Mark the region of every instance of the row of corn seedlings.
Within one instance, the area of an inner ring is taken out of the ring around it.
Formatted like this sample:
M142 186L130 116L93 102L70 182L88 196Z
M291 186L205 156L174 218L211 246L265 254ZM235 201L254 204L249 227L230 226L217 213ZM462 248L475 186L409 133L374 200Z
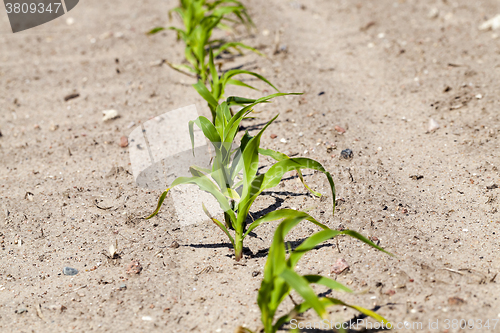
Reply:
M291 158L280 152L260 147L262 135L278 116L272 119L253 137L247 131L239 140L237 135L240 129L240 124L253 110L255 106L269 102L274 98L297 93L281 93L264 77L254 72L240 70L218 71L214 59L222 53L234 48L239 52L241 48L259 52L242 42L230 42L218 39L210 40L214 28L231 29L226 23L241 23L250 28L253 24L244 5L240 1L224 0L209 2L202 0L180 0L180 6L173 10L182 20L185 28L170 27L185 44L185 56L188 64L170 65L177 70L194 74L199 81L192 86L206 101L212 113L212 121L202 116L187 124L193 142L195 125L200 128L215 152L210 168L190 167L191 177L179 177L161 195L156 209L148 218L155 216L159 211L170 189L181 184L194 184L214 197L224 212L224 221L220 221L214 217L203 207L208 216L226 235L233 246L236 262L242 258L245 237L260 225L271 222L281 221L275 233L264 270L263 280L257 297L264 333L274 332L299 314L312 309L323 319L327 314L326 308L335 305L348 306L378 321L387 323L386 319L372 311L355 305L349 305L336 298L318 297L312 288L313 284L322 285L336 291L353 292L333 279L317 275L299 275L294 269L303 255L325 241L340 235L346 235L357 239L381 251L388 253L355 231L333 231L305 212L289 209L280 209L269 213L255 220L251 220L250 211L256 199L263 191L277 186L287 172L296 171L306 189L316 196L322 196L306 184L302 175L302 169L312 169L322 172L329 182L332 198L332 215L335 210L335 186L330 173L317 161L304 157ZM277 93L257 99L233 96L224 98L226 85L236 85L256 89L234 77L241 74L246 74L255 77L276 89ZM305 240L295 250L285 248L285 236L301 221L308 221L322 229ZM275 319L276 310L293 289L302 297L303 302L297 305L286 315ZM275 161L265 173L259 173L259 159L261 155L271 157ZM162 26L149 31L153 33L164 30ZM235 105L240 108L235 114L231 109ZM243 332L252 332L245 328L239 328Z

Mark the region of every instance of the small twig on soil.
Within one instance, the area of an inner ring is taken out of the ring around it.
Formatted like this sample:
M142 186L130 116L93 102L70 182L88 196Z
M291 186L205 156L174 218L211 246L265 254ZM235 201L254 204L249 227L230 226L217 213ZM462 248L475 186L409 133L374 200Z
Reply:
M456 273L460 275L464 275L464 274L457 270L452 269L448 268L441 268L443 269L451 272Z
M113 208L113 206L107 207L100 207L97 203L97 199L95 199L94 204L96 207L102 210L108 210Z
M117 234L119 235L127 240L131 242L137 243L138 241L130 239L126 237L120 233Z
M40 304L36 304L35 306L36 310L38 316L42 321L47 322L47 321L44 316L41 309L41 305Z

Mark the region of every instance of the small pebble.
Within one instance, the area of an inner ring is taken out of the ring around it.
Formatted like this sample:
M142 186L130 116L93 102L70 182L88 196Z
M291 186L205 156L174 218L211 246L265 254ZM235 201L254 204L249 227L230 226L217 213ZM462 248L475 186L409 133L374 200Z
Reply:
M126 136L122 136L120 139L120 147L125 148L127 147L129 143L128 142L128 138Z
M126 272L128 273L126 274L139 274L142 270L143 269L141 265L138 261L132 261L129 265Z
M433 119L431 118L429 121L429 125L428 130L429 132L433 132L440 128L439 124Z
M340 274L349 268L349 266L345 259L341 258L340 257L332 267L331 272L336 274Z
M353 158L353 151L350 149L344 149L346 150L342 150L340 156L343 159L349 159Z
M14 311L16 312L14 313L21 314L28 312L29 311L25 308L22 308Z
M335 126L335 130L340 134L344 134L346 131L345 129L339 126Z
M500 28L500 14L499 14L485 22L479 26L479 30L496 30Z
M64 276L65 275L71 276L76 275L78 274L78 270L70 267L64 267L63 272Z
M434 7L434 8L431 9L428 14L428 18L433 19L437 18L439 15L439 9Z
M448 304L453 306L454 305L462 305L462 304L466 303L462 298L456 297L450 297L448 300Z
M180 246L178 242L177 241L173 241L171 245L170 246L170 247L176 249L174 248L179 248Z
M271 134L270 137L272 139L274 139L278 136L275 134Z
M281 140L280 138L280 142L285 143L287 143L287 140L284 138L282 138Z
M102 111L104 116L102 120L105 121L111 120L119 117L119 115L117 111L115 110L106 110Z
M143 316L142 319L144 321L152 321L152 317L148 316Z
M68 100L74 99L80 97L80 94L78 93L74 93L67 95L64 97L64 101L70 101Z

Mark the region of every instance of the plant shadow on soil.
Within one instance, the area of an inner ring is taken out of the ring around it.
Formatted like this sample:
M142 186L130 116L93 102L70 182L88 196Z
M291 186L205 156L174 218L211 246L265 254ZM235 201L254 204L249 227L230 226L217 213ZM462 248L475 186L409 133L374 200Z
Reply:
M286 191L268 191L261 194L264 196L270 196L274 198L275 202L267 207L251 214L251 219L255 220L267 214L280 208L285 200L279 197L274 196L272 195L291 196L306 196L311 197L310 193L297 193ZM232 243L226 242L225 243L211 244L187 244L181 246L185 246L195 248L226 248L233 249ZM243 252L249 259L262 258L268 255L269 248L259 250L255 253L247 247L243 247ZM292 248L296 248L308 237L295 241L288 242ZM332 246L333 244L326 243L315 247L318 249L327 246ZM252 237L262 239L253 232L247 234ZM298 178L295 176L287 178L289 179ZM235 255L229 254L226 256L232 257ZM247 221L248 225L254 221Z
M245 131L249 131L260 130L266 125L267 125L267 122L263 122L263 123L256 124L245 126L240 126L239 132ZM277 124L281 122L282 121L277 120L273 122L273 124Z

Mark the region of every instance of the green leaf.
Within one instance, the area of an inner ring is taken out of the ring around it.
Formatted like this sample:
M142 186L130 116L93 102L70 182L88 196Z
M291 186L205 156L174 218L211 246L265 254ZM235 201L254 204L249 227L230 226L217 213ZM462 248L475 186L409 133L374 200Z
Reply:
M250 186L245 186L242 195L242 199L238 205L238 223L242 223L244 217L248 212L251 206L260 193L264 190L274 187L279 183L284 174L290 171L308 168L317 170L322 172L326 175L331 187L333 199L333 213L335 209L335 189L332 177L321 165L320 163L311 159L303 158L291 158L275 163L264 175L264 179L257 182L250 182ZM252 188L251 192L244 190L248 187ZM255 163L255 156L254 159L251 163ZM244 155L248 149L246 147ZM244 178L246 183L248 181ZM243 157L245 161L245 156L243 156Z
M165 28L163 27L156 27L152 29L147 33L150 34L155 34L161 31L165 30Z
M218 87L219 85L219 78L214 62L214 57L212 49L210 47L209 56L209 65L210 73L212 80L212 95L215 96L219 96L219 92L220 88Z
M354 292L352 290L340 283L330 278L318 275L304 275L303 277L307 280L309 284L313 283L325 286L333 290L346 292L350 293Z
M372 247L389 255L394 257L394 255L377 245L360 234L352 230L345 230L341 232L343 233L342 234L348 235L351 237L355 238Z
M156 215L159 211L168 192L174 187L178 185L185 184L194 184L198 186L202 191L206 191L213 195L218 202L222 210L230 215L231 219L235 224L236 220L236 216L229 203L227 199L220 191L214 183L207 177L200 174L196 176L190 177L178 177L167 190L163 192L158 202L157 208L147 219L151 218ZM191 168L190 171L193 172L197 171Z
M261 56L265 56L265 55L256 49L245 44L240 42L228 42L223 44L215 51L214 56L215 57L219 56L222 53L227 50L231 48L235 48L240 47L244 49L246 49L256 53ZM238 50L240 54L242 52Z
M281 272L280 277L284 279L288 285L296 291L316 312L321 318L326 318L327 312L324 304L319 300L314 291L309 285L308 281L304 278L291 269L286 268Z
M250 75L255 77L266 83L279 92L279 90L270 82L264 77L261 75L257 73L245 70L237 69L233 69L235 70L230 70L226 72L222 75L221 80L222 82L227 83L227 80L231 79L232 77L237 75L244 74Z
M389 322L389 321L380 315L379 315L373 311L364 308L359 306L354 305L350 305L340 300L333 298L326 298L326 297L321 299L321 303L325 306L339 305L348 307L356 310L366 315L371 317L376 320L385 324Z
M248 187L252 183L257 171L259 158L258 154L258 150L260 143L260 139L263 133L267 128L278 116L276 116L268 122L259 132L258 134L249 141L244 150L242 155L244 164L243 173L243 177L244 183L248 186L244 186L243 190L242 197L246 200L250 191ZM238 218L241 223L246 218L246 214L249 210L240 210L239 208L239 212L243 212L245 216L239 213Z
M152 214L145 218L145 219L149 219L153 217L158 214L159 211L170 189L167 189L167 190L163 192L158 201L157 207L155 211Z
M255 102L258 100L254 99L245 98L243 97L231 96L226 99L226 102L230 105L237 105L250 104ZM261 102L264 103L268 103L266 102Z
M222 141L220 136L219 135L217 130L215 127L206 117L200 116L194 122L202 131L207 139L217 148L219 148Z
M327 226L319 222L307 213L295 210L289 209L281 209L279 210L273 211L258 219L251 223L248 228L243 237L245 237L252 231L257 227L264 223L280 220L286 218L299 218L302 220L307 220L320 227L320 228L330 230Z
M295 171L300 172L301 169L312 169L320 171L326 175L329 182L332 193L333 201L333 213L335 209L335 188L333 180L329 172L326 171L320 163L314 160L307 158L290 158L288 159L282 160L273 165L267 172L263 183L263 189L271 188L278 185L281 179L286 172Z
M235 243L233 238L225 226L219 221L213 217L211 215L203 203L202 205L203 209L205 213L221 230L227 235L233 246L233 248L235 247Z
M280 152L269 149L259 149L259 153L262 155L268 156L276 160L276 161L280 161L285 160L290 158L286 155ZM314 196L321 197L321 193L315 191L310 188L306 183L303 176L301 171L297 169L297 173L299 177L299 178L306 189L310 191Z
M211 108L215 109L218 105L218 101L214 98L210 92L203 83L204 82L198 81L197 83L192 86L197 90L197 91L208 103ZM215 118L215 113L211 115Z
M231 79L230 79L225 82L228 84L234 85L236 86L240 86L255 90L259 90L258 89L247 84L239 80Z
M192 77L195 76L192 74L197 74L197 71L192 67L187 65L177 64L173 64L167 61L165 61L169 67L170 66L173 69L181 73Z

